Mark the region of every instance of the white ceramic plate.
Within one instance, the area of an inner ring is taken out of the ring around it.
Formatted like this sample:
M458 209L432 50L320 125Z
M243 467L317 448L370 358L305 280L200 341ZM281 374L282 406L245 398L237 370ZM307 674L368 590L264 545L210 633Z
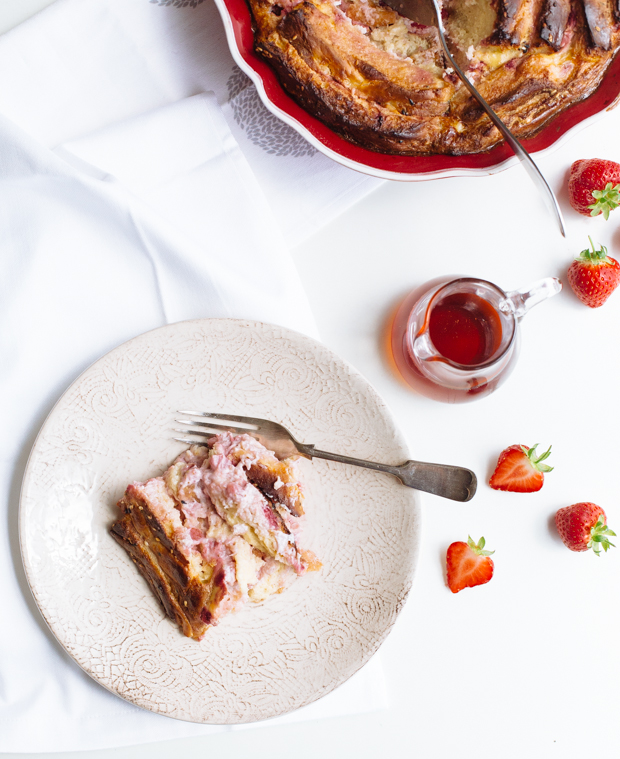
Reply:
M417 494L386 475L318 460L301 464L308 497L304 541L324 562L322 571L301 577L284 593L227 618L199 643L184 637L167 617L124 551L107 533L119 513L115 505L128 483L160 474L184 446L171 440L175 409L219 410L275 419L320 448L396 464L409 458L406 446L382 400L357 372L320 344L290 330L259 323L218 319L178 323L144 334L115 349L87 370L62 396L45 423L33 448L24 478L20 508L20 537L26 574L40 610L59 642L85 671L105 687L141 707L176 718L203 723L239 723L271 718L312 702L344 682L370 658L387 635L408 593L418 549L420 514Z

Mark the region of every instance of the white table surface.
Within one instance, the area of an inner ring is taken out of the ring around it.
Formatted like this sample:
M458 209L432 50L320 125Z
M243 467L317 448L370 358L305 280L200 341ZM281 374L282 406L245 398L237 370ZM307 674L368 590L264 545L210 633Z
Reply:
M418 569L409 600L382 650L391 704L385 712L72 755L105 759L157 759L187 752L229 758L252 756L263 759L286 752L300 759L319 757L481 757L578 757L595 750L620 757L620 734L617 729L620 673L620 548L598 559L592 554L572 554L561 544L552 523L556 509L581 500L593 500L607 511L609 522L620 534L620 501L617 481L620 360L620 294L616 293L603 309L587 310L568 290L531 312L522 324L523 344L519 365L506 385L494 395L475 403L450 406L427 400L402 387L387 368L381 353L382 326L395 301L412 287L440 274L453 273L484 277L510 290L547 275L563 277L573 254L586 247L588 233L620 256L620 210L607 221L581 218L569 208L564 184L571 161L597 155L620 161L620 109L538 160L565 209L569 240L563 241L524 172L518 166L494 177L408 184L388 183L292 252L308 293L324 342L361 371L387 400L408 439L413 458L471 466L481 479L477 496L466 506L424 496L424 532ZM553 445L552 471L540 493L529 495L496 493L486 483L500 450L511 443ZM496 574L490 584L454 595L444 585L444 556L450 542L467 538L484 536L495 555ZM0 0L0 32L49 4L51 0Z

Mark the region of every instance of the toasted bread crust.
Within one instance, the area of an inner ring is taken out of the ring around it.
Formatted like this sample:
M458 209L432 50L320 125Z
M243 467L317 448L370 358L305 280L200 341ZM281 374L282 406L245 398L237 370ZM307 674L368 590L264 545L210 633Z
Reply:
M287 508L294 516L299 517L304 514L303 505L303 499L296 485L281 482L277 488L280 471L264 462L259 461L249 467L247 474L248 480L262 492L264 493L268 500L281 504Z
M202 582L200 578L191 574L188 561L166 533L165 527L152 510L146 500L135 493L131 485L118 505L125 512L125 516L113 524L110 530L111 535L128 553L161 603L167 615L179 625L186 636L197 639L202 637L208 626L204 617L213 592L212 588Z

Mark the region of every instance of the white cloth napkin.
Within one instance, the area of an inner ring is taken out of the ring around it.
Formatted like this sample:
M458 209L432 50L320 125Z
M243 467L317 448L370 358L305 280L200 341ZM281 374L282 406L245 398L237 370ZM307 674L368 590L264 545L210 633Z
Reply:
M344 168L317 152L296 131L279 121L262 104L249 78L238 69L230 55L219 13L211 0L60 0L0 39L0 111L48 146L55 146L125 119L205 91L214 91L231 129L257 177L287 241L292 244L301 241L383 182Z
M135 13L115 18L100 0L64 0L0 40L0 206L0 352L0 405L3 434L0 440L0 513L7 528L0 536L0 752L36 752L98 749L209 733L231 728L192 725L143 711L119 699L88 678L53 640L32 600L21 565L17 529L19 489L29 451L42 421L66 386L97 357L134 335L168 322L197 317L228 316L261 319L315 335L315 327L307 301L271 209L213 94L202 93L176 99L171 81L149 82L157 67L143 62L158 60L156 48L145 54L145 31L134 28L139 0L110 1L108 6L133 8ZM267 724L370 711L387 705L381 665L374 659L346 684L317 703ZM162 13L162 29L179 14L186 24L193 10L145 4L150 13ZM133 104L121 96L121 82L128 82L129 91L142 94ZM100 56L92 66L87 54L90 43ZM102 55L112 32L117 44ZM71 43L80 37L84 59Z

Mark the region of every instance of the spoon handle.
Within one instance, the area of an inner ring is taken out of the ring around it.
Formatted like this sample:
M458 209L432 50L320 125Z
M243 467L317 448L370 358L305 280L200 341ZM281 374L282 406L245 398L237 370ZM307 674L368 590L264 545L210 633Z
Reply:
M445 53L451 65L471 94L478 102L514 152L521 161L530 178L538 188L542 195L548 209L555 218L559 226L562 236L566 237L563 217L556 198L545 178L529 154L470 81L452 56L446 41L440 9L437 0L432 0L437 18L437 25L441 43Z

